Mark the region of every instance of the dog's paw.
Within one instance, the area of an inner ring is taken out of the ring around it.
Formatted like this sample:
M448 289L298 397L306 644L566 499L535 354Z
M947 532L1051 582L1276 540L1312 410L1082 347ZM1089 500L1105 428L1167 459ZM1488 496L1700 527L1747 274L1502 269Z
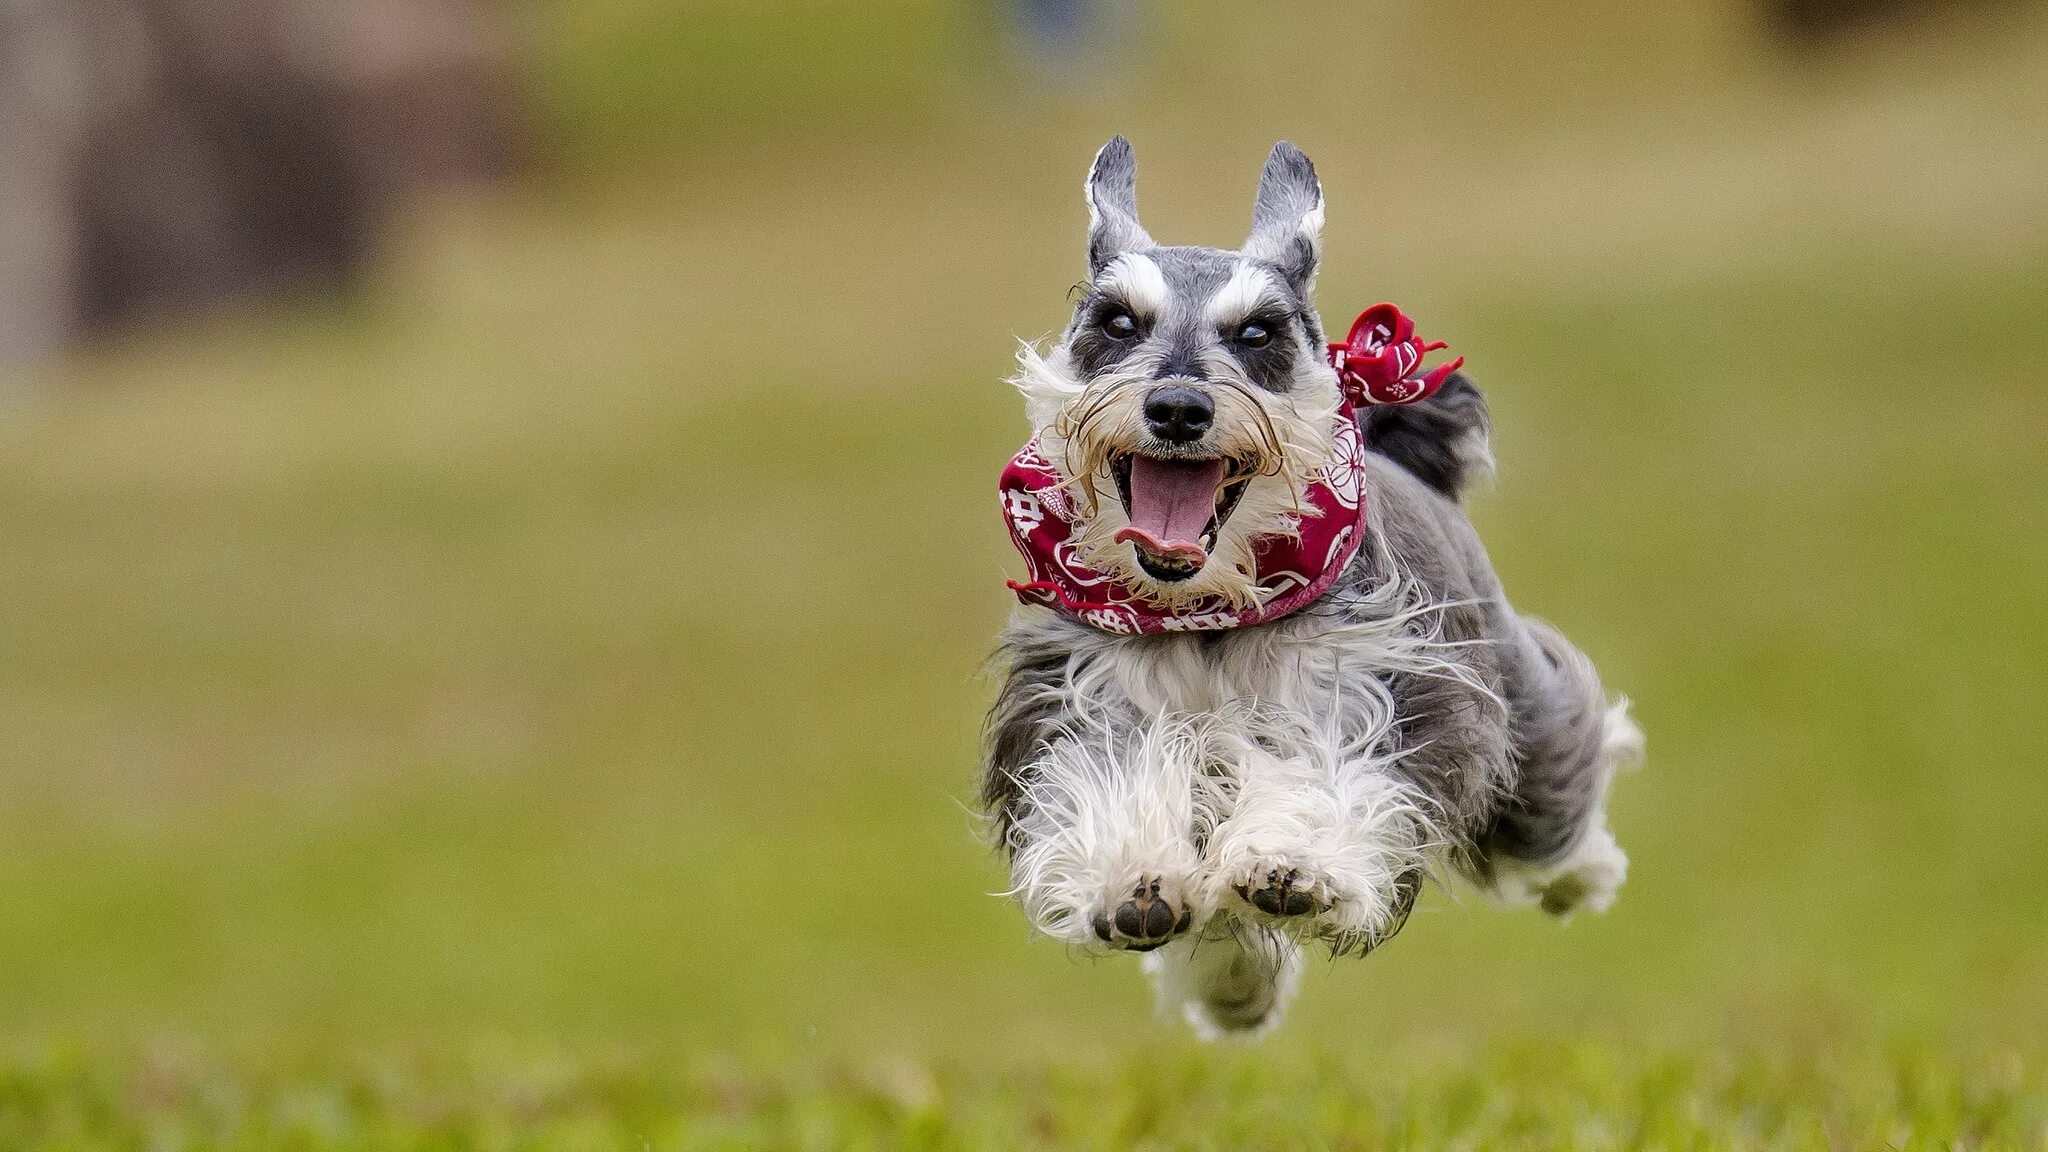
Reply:
M1301 869L1282 863L1260 863L1232 883L1232 888L1240 898L1261 912L1278 917L1318 915L1328 910L1336 901L1326 882Z
M1092 926L1098 939L1114 947L1133 952L1149 952L1191 928L1193 920L1193 904L1183 897L1162 893L1160 879L1148 878L1139 882L1127 897L1108 912L1099 911L1094 915Z
M1366 955L1389 941L1403 929L1420 895L1423 882L1423 872L1416 870L1404 874L1397 880L1389 896L1384 914L1375 920L1356 926L1332 926L1324 935L1333 955Z
M1603 823L1589 830L1564 858L1542 867L1509 860L1497 867L1493 889L1500 901L1511 904L1537 904L1547 913L1562 919L1579 910L1602 912L1612 904L1627 875L1628 859Z
M1276 861L1264 861L1240 873L1230 886L1240 900L1266 917L1300 925L1287 931L1298 937L1324 940L1336 954L1365 954L1392 938L1403 926L1416 901L1422 885L1422 872L1417 868L1401 874L1391 884L1342 890L1327 876L1305 868Z

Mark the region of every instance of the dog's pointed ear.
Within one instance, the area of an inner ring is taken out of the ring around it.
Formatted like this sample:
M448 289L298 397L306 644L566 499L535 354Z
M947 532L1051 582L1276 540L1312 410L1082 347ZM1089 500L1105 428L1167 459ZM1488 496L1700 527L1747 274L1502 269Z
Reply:
M1320 182L1308 157L1296 145L1283 141L1275 145L1265 165L1259 185L1250 235L1243 248L1244 255L1276 266L1300 292L1306 294L1313 282L1319 264L1324 205Z
M1092 278L1123 252L1155 246L1138 221L1135 185L1135 159L1133 149L1125 137L1117 135L1099 150L1090 168L1085 188L1090 217L1088 240L1089 271Z

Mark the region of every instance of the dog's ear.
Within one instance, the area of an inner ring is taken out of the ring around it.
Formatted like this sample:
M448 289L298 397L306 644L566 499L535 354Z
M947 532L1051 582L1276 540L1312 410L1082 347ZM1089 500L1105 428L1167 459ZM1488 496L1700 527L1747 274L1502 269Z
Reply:
M1320 259L1320 234L1324 219L1324 203L1320 184L1311 161L1296 145L1283 141L1275 145L1265 165L1259 185L1250 235L1242 249L1245 255L1276 266L1304 296L1313 283Z
M1090 215L1088 255L1090 277L1096 276L1122 252L1155 246L1138 221L1135 187L1135 158L1129 140L1118 134L1099 150L1090 168L1085 188Z

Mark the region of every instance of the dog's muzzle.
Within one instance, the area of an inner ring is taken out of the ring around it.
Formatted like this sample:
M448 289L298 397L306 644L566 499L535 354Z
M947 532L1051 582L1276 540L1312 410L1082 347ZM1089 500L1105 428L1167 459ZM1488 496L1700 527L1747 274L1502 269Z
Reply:
M1030 580L1009 583L1021 602L1053 609L1100 630L1123 634L1234 628L1281 618L1322 597L1354 556L1365 532L1365 453L1357 417L1347 405L1333 419L1331 460L1301 492L1302 515L1294 532L1256 536L1250 543L1257 602L1246 607L1209 596L1168 608L1121 581L1084 565L1075 548L1086 518L1073 502L1071 481L1044 456L1035 437L1010 461L1001 478L1000 495L1012 538L1028 564ZM1119 535L1142 531L1158 544L1167 564L1190 545L1206 559L1218 528L1252 477L1234 481L1228 460L1176 461L1132 454L1114 466L1133 522ZM1147 575L1153 575L1145 543L1131 538Z

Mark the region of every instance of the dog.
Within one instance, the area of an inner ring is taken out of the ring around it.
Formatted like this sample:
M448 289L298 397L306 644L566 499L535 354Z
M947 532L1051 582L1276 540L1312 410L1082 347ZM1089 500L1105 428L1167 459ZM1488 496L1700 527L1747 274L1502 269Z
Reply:
M1309 158L1285 141L1272 150L1259 182L1250 235L1240 250L1157 245L1138 220L1132 147L1119 135L1099 151L1086 176L1088 274L1069 325L1051 346L1023 345L1014 377L1035 434L1004 477L1005 520L1033 568L994 658L1000 686L987 721L982 797L1019 901L1036 932L1080 949L1143 952L1164 1008L1178 1008L1201 1037L1257 1036L1280 1022L1310 946L1364 955L1402 928L1425 880L1461 876L1508 903L1536 903L1555 916L1608 907L1628 864L1607 824L1605 799L1616 769L1640 757L1642 738L1623 700L1609 700L1591 663L1556 630L1511 608L1459 500L1491 467L1488 406L1462 371L1415 404L1354 406L1329 358L1312 292L1321 256L1322 188Z

